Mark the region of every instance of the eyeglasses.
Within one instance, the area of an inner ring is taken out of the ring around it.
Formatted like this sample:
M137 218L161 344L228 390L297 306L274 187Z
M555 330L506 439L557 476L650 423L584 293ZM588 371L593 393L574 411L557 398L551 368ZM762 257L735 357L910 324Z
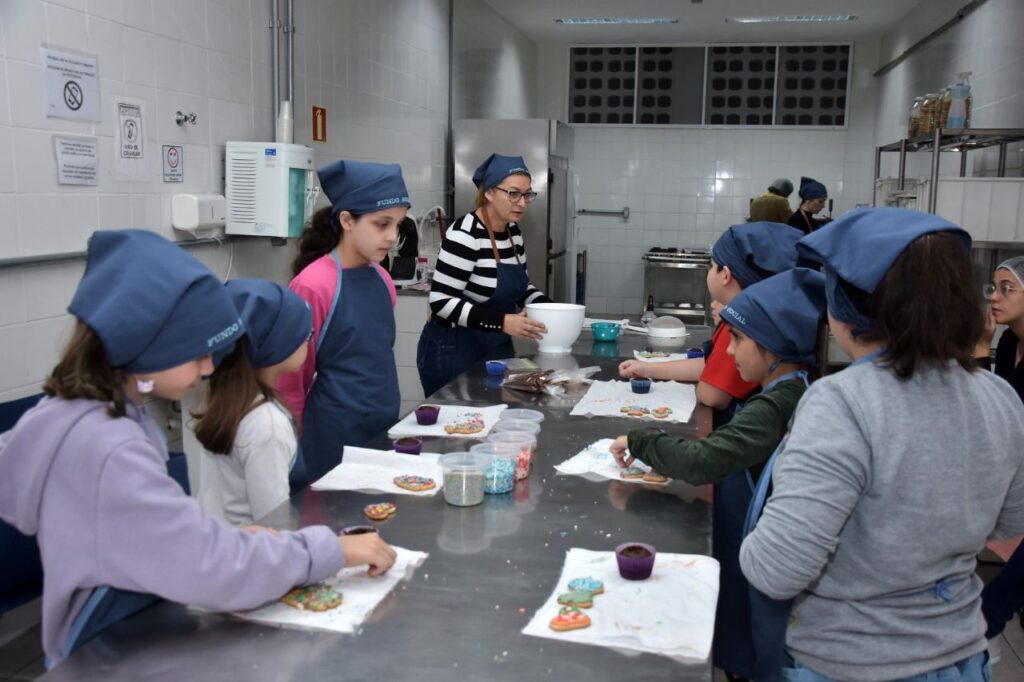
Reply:
M986 298L992 298L995 294L998 291L1002 297L1006 297L1019 290L1011 285L1009 282L1003 281L998 286L993 284L985 284L982 289L983 293Z
M510 202L513 203L517 203L522 199L528 204L532 202L538 196L537 192L531 191L522 192L517 190L509 190L499 187L495 187L492 189L496 189L506 193Z

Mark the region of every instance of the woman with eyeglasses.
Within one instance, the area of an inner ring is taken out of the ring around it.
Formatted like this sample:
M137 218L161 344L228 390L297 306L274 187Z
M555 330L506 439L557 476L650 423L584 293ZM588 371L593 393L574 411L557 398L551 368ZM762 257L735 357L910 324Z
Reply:
M997 268L993 276L993 282L984 286L984 293L991 306L992 322L1008 326L997 344L994 372L1011 384L1024 401L1024 257L1018 256L1002 262ZM988 353L979 353L979 362L985 366L989 365ZM994 324L992 324L986 342L984 350L989 348L994 331Z
M994 373L1010 383L1024 402L1024 301L1024 257L1015 257L1000 263L993 276L993 282L984 287L985 296L990 301L993 323L1008 325L997 344ZM990 641L990 650L998 651L998 646L992 647L992 640L996 640L1014 615L1024 607L1024 543L1014 553L998 576L988 584L982 594L982 609L987 625L986 636ZM979 364L989 367L988 353L993 333L988 333L984 346L985 356L978 358Z
M531 175L522 158L492 154L474 172L473 181L478 189L475 209L449 228L441 244L429 298L431 317L425 326L418 345L417 364L425 396L429 396L477 362L514 356L510 336L538 340L547 330L543 324L526 318L525 304L551 301L529 281L523 238L517 224L536 195L531 186Z

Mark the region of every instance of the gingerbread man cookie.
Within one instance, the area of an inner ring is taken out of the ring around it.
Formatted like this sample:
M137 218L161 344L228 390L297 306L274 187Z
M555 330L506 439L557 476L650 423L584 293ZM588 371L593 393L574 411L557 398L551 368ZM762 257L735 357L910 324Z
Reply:
M574 591L584 591L589 592L594 595L602 594L604 590L603 582L590 576L575 578L569 581L568 586L569 590Z
M325 583L317 583L317 584L294 588L280 598L281 602L295 609L317 612L327 611L336 608L342 604L343 599L341 594L337 592L329 585Z
M454 421L447 423L444 427L445 433L456 435L470 435L482 432L485 426L482 413L465 413Z
M558 631L565 631L589 627L592 624L590 618L579 609L575 607L562 607L558 615L550 621L549 626L552 629Z
M416 492L430 490L436 487L436 482L431 478L413 475L402 475L394 478L393 481L395 485L401 488Z
M620 471L620 477L624 479L638 479L642 478L647 474L644 470L638 467L630 466Z
M652 470L643 476L643 481L647 483L652 483L659 484L666 483L669 479L665 476L656 471Z
M557 599L559 605L582 608L589 608L593 606L593 593L579 590L574 590L569 592L560 594Z
M381 521L389 518L395 514L397 510L396 505L390 502L372 504L365 506L363 512L366 517L372 520Z
M649 414L650 410L644 406L638 405L624 405L619 411L631 417L641 417Z

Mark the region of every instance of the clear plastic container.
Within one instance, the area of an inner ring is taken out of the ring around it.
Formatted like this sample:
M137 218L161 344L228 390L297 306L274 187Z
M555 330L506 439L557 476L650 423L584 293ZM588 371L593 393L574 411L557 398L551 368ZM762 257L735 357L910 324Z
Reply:
M515 484L515 466L520 450L516 445L488 441L470 447L470 453L487 457L488 462L484 478L484 493L489 494L504 494L512 491Z
M502 431L493 433L487 438L487 442L509 444L519 449L515 467L515 480L521 480L529 477L533 454L536 450L537 440L536 436L523 431Z
M919 96L914 98L914 102L910 110L908 121L908 125L907 138L913 138L923 134L923 123L922 106L925 98Z
M542 412L536 410L518 409L506 409L501 414L500 420L508 420L519 419L540 422L544 422L545 416Z
M453 452L441 456L439 461L443 472L443 491L446 502L455 506L474 506L483 502L485 491L485 478L489 460L488 456L467 452Z
M513 419L506 419L502 418L494 425L493 432L514 431L522 431L536 436L541 430L541 423L533 420Z

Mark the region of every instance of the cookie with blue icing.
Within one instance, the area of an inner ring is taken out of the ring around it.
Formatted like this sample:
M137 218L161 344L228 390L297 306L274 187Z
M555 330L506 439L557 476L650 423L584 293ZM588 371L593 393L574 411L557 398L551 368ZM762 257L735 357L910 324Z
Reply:
M602 594L604 590L603 582L590 576L571 579L568 584L569 591L583 591L592 593L594 595Z

